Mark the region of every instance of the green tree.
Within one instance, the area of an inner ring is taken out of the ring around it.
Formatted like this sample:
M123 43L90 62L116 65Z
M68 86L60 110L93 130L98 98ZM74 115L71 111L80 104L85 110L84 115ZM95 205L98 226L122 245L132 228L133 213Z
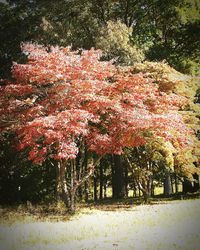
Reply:
M128 43L125 47L122 46L123 56L129 57L129 52L125 48L136 46L142 49L145 53L148 60L166 60L177 69L187 73L198 74L200 51L200 38L199 27L200 19L199 15L200 5L198 0L171 0L167 1L157 0L104 0L88 0L84 1L78 0L69 1L59 0L55 2L51 1L26 0L22 1L11 0L1 4L0 13L0 20L1 24L0 33L0 40L1 46L0 50L1 64L1 75L5 76L8 72L12 60L18 61L20 57L20 42L29 41L36 41L40 43L64 46L72 45L75 48L83 48L88 49L96 45L96 37L101 37L101 31L106 29L107 22L119 25L119 21L128 27L132 29Z
M173 0L168 1L156 0L145 0L141 2L140 10L138 10L137 21L133 31L133 36L146 51L146 55L149 60L166 60L177 69L187 73L198 73L197 68L199 64L200 52L200 35L199 31L200 17L200 6L199 1L195 0L190 1L186 0L179 1Z
M195 135L192 139L193 143L188 147L184 149L179 148L175 142L174 146L176 149L176 153L174 153L174 169L176 173L187 178L191 181L193 181L193 177L195 173L199 174L199 172L200 146L198 135L199 127L200 123L199 116L200 107L197 101L197 97L199 90L199 77L194 77L185 75L177 71L165 63L147 62L135 64L132 68L133 72L137 73L141 72L145 74L158 84L160 90L166 93L173 93L177 94L180 98L184 98L184 104L180 108L179 112L182 116L185 123L189 127L195 131Z
M128 28L126 25L119 21L113 22L114 21L110 21L101 29L100 34L96 39L96 47L101 49L104 53L104 58L108 59L106 60L114 59L118 64L123 65L131 65L137 62L141 62L144 58L144 55L141 50L134 45L133 44L130 39L130 37L132 33L132 28Z

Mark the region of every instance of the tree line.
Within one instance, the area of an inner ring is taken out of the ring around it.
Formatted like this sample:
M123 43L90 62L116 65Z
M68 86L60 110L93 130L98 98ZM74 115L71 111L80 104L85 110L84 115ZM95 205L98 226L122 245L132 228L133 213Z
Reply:
M9 0L0 3L0 20L1 24L0 31L0 41L1 45L0 52L1 73L2 77L8 76L12 62L22 60L20 50L20 42L33 41L45 44L64 46L72 45L74 49L81 48L88 49L95 47L105 48L108 57L119 57L119 63L131 64L136 60L146 59L144 60L157 61L166 60L171 66L184 73L189 74L198 74L200 53L199 37L200 7L198 0L165 1L159 0L118 0L120 1L108 0L104 1L100 0L88 0L83 2L79 0L69 0L71 1L60 0L55 2L49 1L26 0L22 1ZM121 31L119 35L119 28Z

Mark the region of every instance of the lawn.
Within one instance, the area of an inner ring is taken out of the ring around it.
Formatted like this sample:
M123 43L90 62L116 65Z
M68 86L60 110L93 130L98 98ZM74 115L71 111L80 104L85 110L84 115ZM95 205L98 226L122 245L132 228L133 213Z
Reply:
M2 220L0 228L0 249L3 250L63 250L110 249L123 250L136 249L140 250L147 249L152 249L169 250L173 249L200 250L200 199L194 200L189 200L169 201L164 203L151 205L144 205L123 207L113 210L107 210L106 207L98 208L83 208L74 216L64 220L60 218L57 221L46 218L36 219L29 215L23 217L23 219L15 218L14 221L11 215L7 220Z

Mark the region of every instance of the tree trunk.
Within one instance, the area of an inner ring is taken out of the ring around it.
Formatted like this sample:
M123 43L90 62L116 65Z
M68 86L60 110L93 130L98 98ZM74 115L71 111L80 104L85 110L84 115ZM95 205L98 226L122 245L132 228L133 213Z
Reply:
M88 202L89 196L88 184L88 180L87 182L86 180L84 189L85 195L85 202Z
M149 196L151 196L152 188L152 180L151 175L147 181L147 188Z
M167 196L171 195L172 193L171 178L170 173L168 172L166 172L164 182L164 195Z
M75 204L76 192L79 187L86 182L91 175L94 174L95 167L98 163L100 159L100 156L97 160L89 165L88 168L87 172L84 173L84 175L80 175L80 177L78 180L77 176L81 173L77 173L76 163L74 159L69 162L70 163L68 167L66 166L66 162L65 160L61 160L58 164L57 173L57 197L63 201L71 214L75 212ZM69 178L69 182L67 186L67 180ZM66 169L67 171L67 179L66 178Z
M83 161L83 154L84 154L83 152L84 150L82 145L79 145L79 152L74 162L74 171L76 180L79 181L81 179L81 175L84 170L84 166L85 167L82 161ZM80 201L81 200L82 200L83 195L83 191L82 186L79 186L77 189L77 195Z
M150 195L151 193L150 194L151 190L150 192L151 189L149 185L151 184L149 184L150 182L149 180L143 179L141 183L138 181L139 187L139 188L142 192L144 199L144 201L147 205L149 202Z
M116 183L115 172L115 168L113 158L113 156L111 156L111 177L112 191L112 197L113 199L116 195Z
M64 205L69 206L70 204L70 198L68 193L66 180L65 176L66 166L64 161L59 161L57 167L57 200L61 200L66 204Z
M151 184L151 196L154 197L154 187L155 189L153 179L152 177Z
M107 198L107 182L106 169L107 167L105 163L104 167L104 171L103 169L104 173L104 177L103 188L104 191L103 194L104 192L103 197L106 198Z
M185 193L192 192L193 188L191 181L187 180L189 179L184 178L183 185L183 193Z
M94 182L93 181L94 189L94 201L97 201L98 197L97 196L97 178L95 175L93 180Z
M146 189L147 190L143 191L144 201L147 205L149 202L150 194L148 190Z
M125 197L128 197L129 192L128 185L129 184L128 181L128 169L127 164L124 164L124 180L125 188L124 186L125 190Z
M65 177L66 171L66 162L63 160L62 160L58 162L57 173L57 198L58 200L62 200L68 209L68 210L70 213L74 213L75 211L75 197L76 189L72 187L69 189L68 190L66 179L66 175ZM71 184L72 186L74 181L74 177L72 173L71 180Z
M171 192L173 195L174 191L173 180L173 175L169 176L171 177Z
M125 188L124 177L124 173L122 163L122 159L120 155L113 155L112 173L112 184L113 194L113 198L124 198L125 196Z
M103 160L101 160L100 163L100 188L99 199L102 200L103 198L103 186L104 182L103 169Z
M135 182L135 180L133 180L133 197L137 197L137 191L136 193L137 190Z
M194 180L194 184L193 191L196 192L199 190L200 186L199 187L200 182L199 184L200 176L198 174L194 174L193 177L195 181Z
M175 184L175 193L178 193L178 179L176 175L176 173L174 174Z
M104 184L103 188L104 186L104 198L107 198L107 181L105 179Z
M72 214L76 213L75 212L76 207L75 206L75 196L76 190L75 190L71 192L71 199L69 208L69 212Z
M88 180L86 180L84 184L84 188L85 202L88 202L89 196L89 189ZM86 151L85 156L85 160L84 169L86 173L88 170L88 155Z

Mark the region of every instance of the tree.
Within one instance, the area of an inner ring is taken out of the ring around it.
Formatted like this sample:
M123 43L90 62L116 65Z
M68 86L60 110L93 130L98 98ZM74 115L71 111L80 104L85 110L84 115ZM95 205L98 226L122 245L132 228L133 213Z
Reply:
M99 51L83 51L81 57L79 52L70 52L69 48L47 48L31 44L23 44L23 50L28 56L28 64L14 64L13 69L13 76L16 82L3 82L4 86L2 87L1 102L3 109L1 109L1 125L3 133L14 131L18 136L18 149L23 150L28 149L28 159L37 164L42 162L47 158L56 159L58 172L57 184L59 194L71 210L74 211L74 199L76 190L93 172L93 164L89 163L87 172L84 172L82 168L77 168L73 159L77 156L82 145L83 149L82 157L85 157L85 138L88 133L89 123L96 123L99 119L97 115L84 107L87 101L92 101L98 93L99 83L103 87L105 78L111 75L113 66L108 62L102 62L98 61ZM70 170L68 187L66 184L66 169ZM101 105L101 101L97 103L97 105Z
M5 140L1 140L0 151L1 152L0 157L0 185L1 205L9 204L10 205L28 201L35 203L43 201L49 201L55 199L56 187L56 169L53 164L52 159L47 159L40 167L34 164L26 158L26 152L18 151L13 147L12 143L15 137L11 132L10 134L5 135Z
M94 46L94 38L96 35L98 27L98 22L91 14L89 1L82 2L81 0L69 1L60 0L55 2L32 0L19 1L13 0L8 0L0 3L0 20L1 24L0 31L0 41L1 45L0 50L0 62L1 66L0 73L0 78L10 77L10 68L12 64L12 61L24 62L21 52L20 46L21 42L32 41L46 45L50 44L52 45L67 46L70 44L75 48L85 48L89 49Z
M115 198L124 198L126 194L125 183L124 164L123 166L122 157L119 155L113 155L112 158L112 197Z
M181 98L173 94L166 94L160 91L157 84L139 74L133 74L129 68L116 68L112 63L99 60L101 53L92 49L88 51L83 50L73 51L69 48L57 47L47 47L30 43L22 44L22 49L28 60L26 64L20 64L14 63L12 71L14 82L4 80L2 83L0 100L1 104L1 137L11 131L16 134L16 143L18 150L28 150L28 159L35 163L40 164L49 158L56 160L58 193L71 211L75 212L75 198L77 189L94 173L94 168L103 154L123 154L125 149L143 145L153 138L159 136L175 143L182 147L190 143L187 138L191 131L185 125L181 117L176 113L182 102ZM88 163L86 172L85 164L86 158ZM80 159L76 160L79 154Z
M166 93L173 93L181 97L184 97L185 101L180 107L179 112L183 119L185 123L189 127L195 132L190 136L193 143L184 148L180 148L178 144L174 144L174 150L172 147L173 156L174 160L174 164L173 168L176 173L187 178L191 181L193 181L193 174L199 174L200 148L200 144L198 136L199 126L199 113L200 107L198 103L197 94L199 90L199 78L185 75L175 70L165 63L146 62L142 64L135 64L132 69L134 73L141 72L148 77L158 84L160 90Z
M177 69L185 73L195 73L199 74L198 70L200 49L199 51L199 23L200 19L199 12L200 8L199 1L195 0L169 1L165 2L161 0L143 0L140 4L136 11L137 20L133 30L135 39L145 49L148 60L161 61L165 59L171 65Z
M171 170L173 170L174 164L174 160L173 155L176 151L172 144L168 141L167 141L160 137L156 137L158 138L154 138L146 144L142 146L133 148L134 149L129 150L125 156L129 165L129 168L132 173L132 177L138 188L143 194L146 203L147 202L152 193L153 185L153 179L155 176L155 174L159 174L162 172L167 173Z
M142 62L140 61L144 60L144 55L142 51L137 46L133 45L131 39L130 41L130 37L132 33L132 29L131 27L129 28L124 24L119 21L113 22L114 21L109 21L106 26L103 26L102 30L101 28L100 34L96 39L96 48L97 48L101 49L104 53L103 55L105 59L114 59L116 64L117 63L121 65L131 65L137 62Z
M113 26L119 27L119 22L123 23L120 28L124 27L130 31L128 44L124 46L118 46L121 51L122 59L124 58L130 62L130 57L124 54L127 50L137 56L137 47L143 50L148 60L153 60L158 61L165 59L175 68L188 74L199 74L199 47L199 10L200 8L198 0L171 0L167 1L157 0L119 0L115 1L111 0L88 0L84 1L78 0L68 1L60 0L52 2L47 1L29 0L20 1L12 0L7 0L6 3L0 3L0 20L1 24L0 31L0 61L2 65L0 73L3 77L8 76L10 66L12 61L19 61L20 57L20 42L33 41L40 43L63 46L72 44L73 48L82 48L89 49L95 46L96 42L96 38L102 36L101 31L107 30L107 23L113 23ZM119 38L120 32L114 36ZM108 37L110 41L116 40Z

